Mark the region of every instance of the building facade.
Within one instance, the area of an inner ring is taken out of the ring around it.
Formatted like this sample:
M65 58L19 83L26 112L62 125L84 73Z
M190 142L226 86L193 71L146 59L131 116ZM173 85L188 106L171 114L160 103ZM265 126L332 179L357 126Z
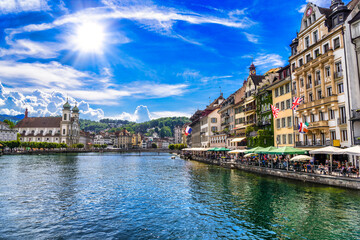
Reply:
M303 98L303 102L296 111L295 120L296 125L300 122L309 124L307 134L296 134L296 147L320 147L333 145L338 146L347 147L351 145L349 133L350 131L348 97L346 92L347 84L347 75L344 69L346 67L344 41L344 22L350 11L341 0L337 1L333 0L330 8L321 8L312 3L308 3L303 17L300 31L290 46L292 54L289 60L292 72L292 84L294 91L294 96Z
M8 124L5 123L0 121L0 141L13 141L17 140L17 131L15 130L10 128Z

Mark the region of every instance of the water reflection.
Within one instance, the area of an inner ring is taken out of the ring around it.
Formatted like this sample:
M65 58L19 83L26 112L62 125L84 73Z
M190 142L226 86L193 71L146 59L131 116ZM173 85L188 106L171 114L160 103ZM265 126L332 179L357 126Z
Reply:
M76 155L23 156L2 156L0 160L0 238L23 238L38 239L55 238L76 239L80 238L101 239L243 239L360 239L360 196L358 192L256 175L178 159L172 160L169 155L158 155L148 156L112 154L82 154Z

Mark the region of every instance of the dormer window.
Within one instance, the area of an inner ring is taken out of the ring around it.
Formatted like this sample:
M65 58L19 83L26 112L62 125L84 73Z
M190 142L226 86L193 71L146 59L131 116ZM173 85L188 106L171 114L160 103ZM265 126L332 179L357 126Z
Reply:
M316 20L316 15L314 14L313 13L312 18L313 22L317 21Z

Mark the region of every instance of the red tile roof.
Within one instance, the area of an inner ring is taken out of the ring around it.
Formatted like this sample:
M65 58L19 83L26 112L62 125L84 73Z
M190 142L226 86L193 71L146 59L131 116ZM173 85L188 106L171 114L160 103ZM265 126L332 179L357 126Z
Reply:
M60 117L32 117L30 118L25 118L16 124L15 128L59 128L62 118Z

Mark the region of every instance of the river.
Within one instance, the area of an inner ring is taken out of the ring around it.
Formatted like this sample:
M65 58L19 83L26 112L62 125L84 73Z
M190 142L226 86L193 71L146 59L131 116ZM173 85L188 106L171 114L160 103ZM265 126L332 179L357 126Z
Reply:
M0 156L0 239L323 239L360 239L360 192L257 175L179 159L170 159L170 154L102 154L91 153L70 155Z

